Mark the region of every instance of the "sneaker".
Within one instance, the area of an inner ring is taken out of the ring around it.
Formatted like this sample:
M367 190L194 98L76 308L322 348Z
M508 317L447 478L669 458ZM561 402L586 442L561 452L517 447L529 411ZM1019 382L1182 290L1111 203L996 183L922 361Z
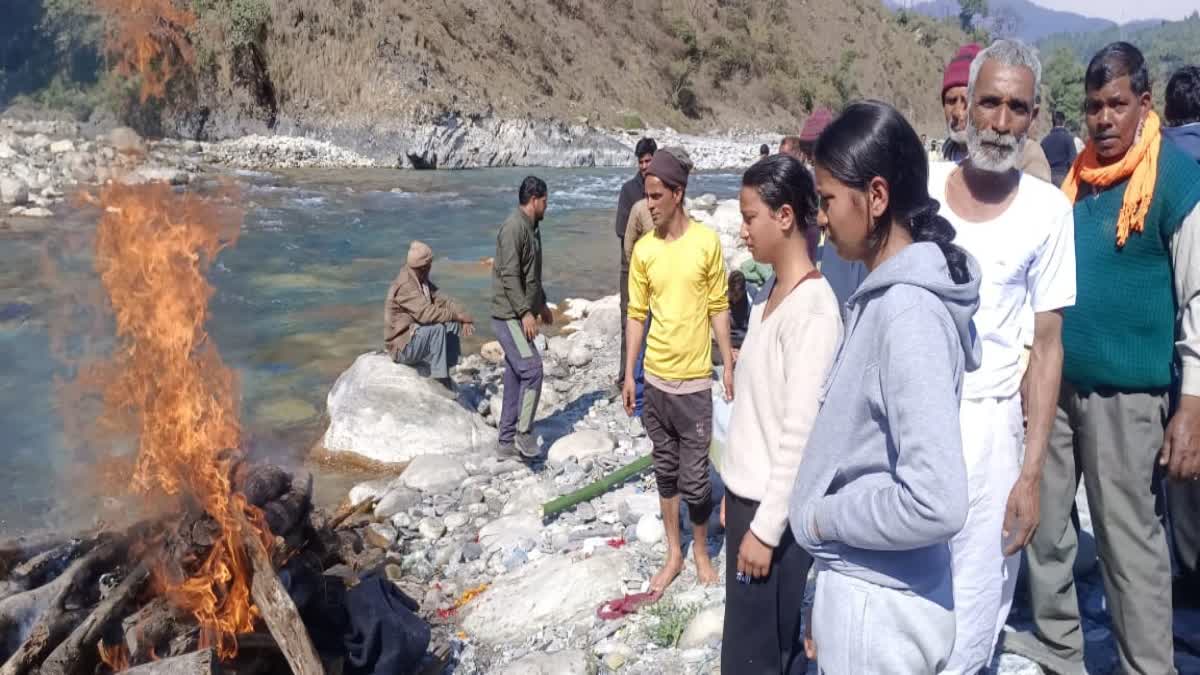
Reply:
M528 461L538 458L541 454L537 443L537 439L530 433L517 433L514 444L516 449L524 460Z
M1031 660L1046 671L1055 675L1086 675L1084 663L1070 661L1056 654L1032 632L1026 631L1013 631L1005 629L1002 633L1000 649L1003 653L1010 653Z

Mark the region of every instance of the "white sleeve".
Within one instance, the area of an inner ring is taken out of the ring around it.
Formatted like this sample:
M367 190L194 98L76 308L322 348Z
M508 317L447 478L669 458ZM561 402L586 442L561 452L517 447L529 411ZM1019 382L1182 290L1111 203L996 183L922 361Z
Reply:
M1074 305L1076 298L1076 265L1074 239L1073 207L1063 195L1056 193L1055 207L1047 223L1049 229L1030 266L1027 279L1030 295L1030 305L1034 313L1050 311Z
M1182 391L1183 395L1200 396L1200 203L1184 219L1172 238L1170 247L1173 263L1175 292L1179 308L1179 325L1176 346L1182 365Z

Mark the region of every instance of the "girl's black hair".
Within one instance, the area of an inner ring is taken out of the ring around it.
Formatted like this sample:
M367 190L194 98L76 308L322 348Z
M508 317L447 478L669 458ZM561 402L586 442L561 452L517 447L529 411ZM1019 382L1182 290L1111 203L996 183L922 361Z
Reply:
M936 242L945 256L951 277L957 283L965 283L969 278L966 252L952 243L956 235L953 225L937 213L941 205L928 194L928 159L917 133L902 115L888 104L877 101L862 101L850 105L822 132L815 149L815 162L841 182L855 189L865 190L872 179L880 176L889 186L889 209L872 227L868 238L872 247L880 245L892 220L907 228L914 241Z
M744 173L741 186L756 189L765 204L774 211L781 209L785 204L790 206L795 214L797 231L803 234L810 228L815 227L818 205L814 182L810 172L801 161L789 155L775 154L759 160Z

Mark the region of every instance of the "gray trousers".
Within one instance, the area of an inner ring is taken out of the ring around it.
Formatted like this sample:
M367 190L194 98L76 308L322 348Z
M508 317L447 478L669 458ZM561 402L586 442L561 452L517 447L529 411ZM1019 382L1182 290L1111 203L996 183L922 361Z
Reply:
M817 652L817 664L821 675L922 675L942 672L951 654L955 639L955 623L951 577L948 569L943 582L929 597L877 585L833 571L817 563L818 572L812 619L812 630Z
M652 458L658 491L661 498L669 499L678 495L688 506L689 517L694 526L706 523L712 511L711 486L709 478L709 448L711 443L713 410L712 395L709 390L684 394L673 394L662 391L647 381L644 391L643 425L652 444Z
M538 406L543 379L543 365L539 351L524 335L519 321L513 319L507 320L493 319L493 330L503 349L506 366L503 378L502 410L498 426L498 440L502 443L511 443L518 432L524 434L529 433L532 429Z
M1160 675L1175 673L1173 653L1171 570L1165 531L1156 511L1158 461L1167 417L1167 393L1079 393L1064 381L1051 436L1041 487L1041 521L1027 550L1031 602L1037 636L1054 654L1082 665L1084 641L1072 569L1077 549L1077 535L1070 518L1079 479L1082 475L1091 513L1109 612L1113 622L1122 673Z
M459 336L461 326L457 321L435 324L421 325L414 328L412 337L404 349L396 354L396 362L415 367L426 366L429 371L429 376L435 379L445 379L449 377L449 369L458 363L461 351Z

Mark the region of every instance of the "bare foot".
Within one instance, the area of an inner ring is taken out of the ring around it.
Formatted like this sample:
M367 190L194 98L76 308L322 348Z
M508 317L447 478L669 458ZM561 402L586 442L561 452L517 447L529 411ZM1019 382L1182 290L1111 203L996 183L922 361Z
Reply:
M715 585L718 581L718 575L704 546L699 546L693 545L693 550L697 573L697 580L702 585L708 586Z
M669 557L661 570L652 577L650 584L650 591L661 595L681 572L684 564L682 556L675 555Z

